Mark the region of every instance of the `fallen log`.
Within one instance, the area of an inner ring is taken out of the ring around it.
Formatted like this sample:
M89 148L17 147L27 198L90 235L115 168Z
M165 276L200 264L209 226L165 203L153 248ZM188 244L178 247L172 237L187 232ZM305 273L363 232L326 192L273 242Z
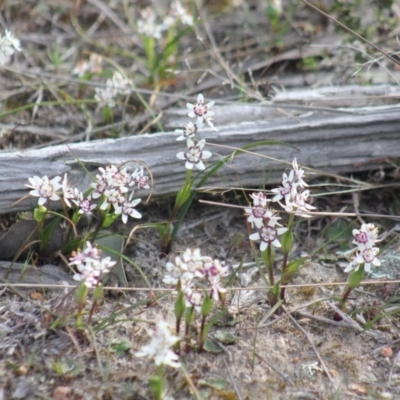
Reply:
M337 90L338 96L332 91L304 91L307 96L303 101L303 105L299 105L299 91L292 99L288 93L277 97L275 101L267 104L237 104L215 107L217 132L208 129L199 133L199 137L207 139L206 149L214 153L207 165L232 153L232 148L239 148L260 141L273 139L285 142L291 146L277 145L260 145L250 150L260 155L242 153L231 159L207 182L207 186L229 187L233 186L256 187L265 184L275 184L280 182L283 170L288 166L275 160L290 162L296 156L299 164L319 170L338 174L364 171L387 166L390 160L400 157L400 108L397 104L400 97L399 87L384 86L370 89L363 87ZM98 167L110 164L121 164L129 160L140 160L149 166L154 178L154 196L172 195L181 187L186 172L183 161L176 158L177 152L185 150L185 142L176 141L177 134L172 129L188 122L187 111L167 112L165 123L172 131L160 133L55 146L35 150L5 151L0 152L0 165L2 172L0 180L0 213L30 210L36 205L37 199L28 197L28 177L47 175L51 177L68 173L72 183L81 188L88 188L90 179L82 168L82 162L90 172L94 173ZM345 109L330 108L329 96L335 106L341 103L347 106L353 105L359 108Z

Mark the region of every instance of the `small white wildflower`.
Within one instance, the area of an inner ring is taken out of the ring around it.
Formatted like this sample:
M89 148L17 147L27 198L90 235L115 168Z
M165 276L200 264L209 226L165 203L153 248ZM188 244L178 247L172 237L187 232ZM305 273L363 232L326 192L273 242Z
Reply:
M158 25L156 22L157 17L151 8L148 7L140 12L141 18L137 20L137 29L139 33L145 36L152 37L156 39L161 39L162 35L162 31L166 28L162 25Z
M202 125L199 127L197 123L189 122L186 126L181 129L176 129L175 132L180 134L180 135L176 140L178 141L185 140L189 138L193 138Z
M163 278L163 282L169 285L176 285L179 281L182 287L189 286L191 281L194 277L194 271L189 269L187 263L184 262L181 257L177 256L175 259L175 263L167 262L166 267L167 272Z
M114 205L115 213L117 215L122 214L121 218L124 224L125 223L126 225L129 216L133 218L139 219L143 216L135 209L136 205L140 203L141 199L136 199L131 201L125 200L123 201L121 205Z
M295 194L293 200L286 201L286 205L283 205L283 206L287 212L301 212L299 215L303 217L308 218L312 216L306 212L311 211L315 209L315 207L307 203L310 191L309 190L305 190L305 191L298 193Z
M130 177L130 184L136 184L138 185L138 189L149 189L150 187L148 181L149 181L149 177L144 175L144 171L143 168L138 168L134 170Z
M57 176L50 180L46 175L41 178L37 176L28 178L30 185L25 185L30 188L31 188L30 195L37 197L39 197L38 204L43 205L50 200L55 201L60 200L60 196L57 192L62 188L62 184L60 184L61 177Z
M98 286L103 276L108 273L117 262L112 261L110 257L106 257L100 260L101 250L94 246L88 241L84 250L78 250L77 252L73 252L69 265L75 265L78 272L73 277L74 280L80 281L84 281L85 286L88 287Z
M193 16L186 11L179 0L176 0L172 2L170 10L170 14L180 20L182 24L190 26L194 25L193 24Z
M296 191L297 185L294 181L294 172L292 169L289 174L283 173L282 186L278 188L272 189L272 192L277 194L273 197L272 201L275 202L285 199L287 203Z
M75 198L71 199L76 205L79 209L79 214L82 214L91 215L93 210L98 206L92 202L92 198L90 195L86 197L84 197L83 193L78 191L75 194Z
M91 261L90 264L82 263L77 265L78 273L74 274L73 279L77 281L83 281L86 287L91 288L99 285L102 279L111 269L116 263L115 261L111 261L111 257L107 257L100 260Z
M188 115L191 118L196 118L197 116L197 123L202 125L203 121L206 121L210 126L210 122L213 116L214 116L214 112L210 111L210 109L215 103L215 101L212 101L207 104L204 104L204 98L202 94L197 95L197 103L195 104L187 103L186 105L187 107L190 111Z
M116 92L122 95L126 95L130 94L133 83L132 81L124 76L119 72L118 71L114 73L112 80L114 88Z
M354 239L352 243L357 245L359 249L362 249L366 247L371 247L374 245L378 238L378 231L374 224L364 224L364 222L359 230L355 229L352 232Z
M111 108L115 107L116 104L115 99L117 93L115 89L111 83L110 85L111 80L107 80L106 87L96 87L95 90L95 95L94 97L101 107L107 106Z
M369 248L368 247L358 251L357 252L353 259L346 268L343 272L349 272L353 270L357 271L360 265L364 265L364 271L368 273L371 271L372 266L376 267L381 265L380 260L376 257L379 252L379 248L375 247Z
M205 168L204 164L202 161L203 159L207 159L211 157L212 153L208 151L204 151L202 150L205 144L205 139L201 140L196 144L189 138L187 141L187 146L188 148L186 152L181 152L177 154L177 158L182 160L186 160L185 167L192 170L195 165L198 170L204 170Z
M276 221L281 218L274 216L270 218L263 218L263 226L259 230L259 231L254 233L249 236L250 240L256 241L260 241L260 250L263 251L267 250L268 245L272 245L276 247L282 247L277 237L284 233L289 229L285 227L280 227L276 228L275 225L281 226Z
M305 177L305 172L301 167L299 168L296 157L293 161L292 163L294 175L298 182L299 186L303 188L308 186L308 185L303 179L304 175Z
M10 57L14 54L15 50L20 51L21 51L20 42L20 41L13 36L9 30L5 30L5 35L2 37L0 34L0 64L6 64L10 61Z
M160 320L154 328L148 331L151 338L151 342L142 347L139 351L135 353L135 357L146 357L154 359L156 365L168 365L174 368L179 368L180 364L178 355L174 353L171 347L181 340L181 338L172 334L167 322Z

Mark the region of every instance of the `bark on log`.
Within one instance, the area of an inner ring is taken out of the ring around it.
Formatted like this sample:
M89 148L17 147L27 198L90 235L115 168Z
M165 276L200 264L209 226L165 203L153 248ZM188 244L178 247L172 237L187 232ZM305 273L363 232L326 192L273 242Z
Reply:
M387 164L387 160L400 157L400 114L398 105L373 106L349 110L328 109L330 96L337 106L338 97L319 90L305 92L312 106L298 106L299 94L281 101L282 96L277 96L276 104L260 105L243 105L239 104L215 107L217 118L215 123L220 131L216 132L209 129L201 132L198 137L207 139L206 149L214 153L208 164L230 154L233 150L213 145L241 148L251 143L264 140L274 139L286 142L296 148L279 145L260 146L251 150L261 155L289 162L296 156L299 164L326 172L345 173L374 169ZM171 131L160 133L50 147L37 150L7 151L0 152L0 165L2 173L0 179L0 213L32 209L37 203L37 199L29 197L15 204L14 203L28 194L28 177L35 175L51 177L68 173L73 184L85 189L91 181L80 166L81 161L93 173L98 167L113 164L120 164L133 159L142 161L148 165L154 176L154 195L168 195L176 192L182 184L186 172L183 162L176 158L176 153L185 149L185 142L176 141L177 134ZM229 187L234 186L256 187L265 183L277 183L281 181L282 173L286 165L270 159L242 153L227 163L207 182L207 186ZM361 105L354 100L362 98L361 104L392 103L400 99L400 88L386 86L382 88L353 88L349 91L338 90L342 105ZM170 112L165 123L171 128L188 122L187 113L183 110L178 112Z

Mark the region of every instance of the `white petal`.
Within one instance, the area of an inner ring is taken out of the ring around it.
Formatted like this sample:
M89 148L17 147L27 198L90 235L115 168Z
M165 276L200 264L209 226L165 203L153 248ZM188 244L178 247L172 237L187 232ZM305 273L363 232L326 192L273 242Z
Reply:
M212 155L212 153L208 151L203 151L202 154L202 159L207 159L211 157Z

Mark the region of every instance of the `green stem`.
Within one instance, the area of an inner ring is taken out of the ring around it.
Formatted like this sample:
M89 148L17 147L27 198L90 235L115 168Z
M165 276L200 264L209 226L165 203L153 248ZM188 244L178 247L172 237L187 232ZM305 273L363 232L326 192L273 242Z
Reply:
M169 217L165 228L164 237L162 237L161 252L162 257L170 253L171 247L171 226L174 221L176 216L180 209L185 203L190 196L192 170L188 169L186 175L184 184L177 194L174 207Z

